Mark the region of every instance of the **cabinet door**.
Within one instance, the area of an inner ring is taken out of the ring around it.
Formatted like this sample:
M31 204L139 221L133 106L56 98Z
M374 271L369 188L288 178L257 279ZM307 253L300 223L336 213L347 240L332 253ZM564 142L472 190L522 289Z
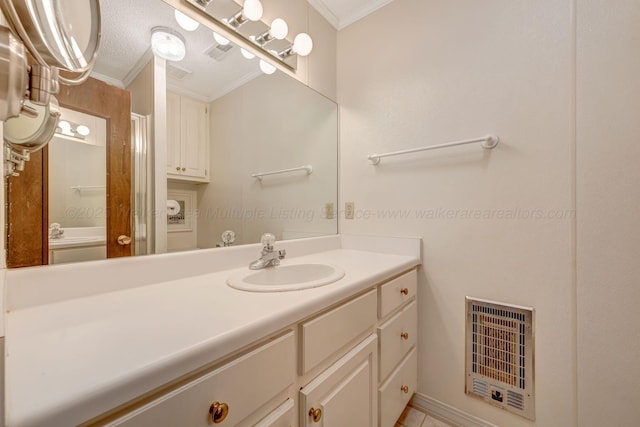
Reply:
M180 157L181 145L181 105L180 96L174 93L167 92L167 104L166 109L167 117L166 121L167 131L167 173L171 175L179 175L181 172L181 161Z
M186 176L200 178L207 178L209 159L209 121L208 108L207 104L191 99L185 97L181 97L181 115L182 119L181 123L182 127L181 134L182 138L181 157L181 175Z
M300 390L300 427L372 427L377 425L377 405L375 389L377 382L377 339L375 335L371 335L310 383Z

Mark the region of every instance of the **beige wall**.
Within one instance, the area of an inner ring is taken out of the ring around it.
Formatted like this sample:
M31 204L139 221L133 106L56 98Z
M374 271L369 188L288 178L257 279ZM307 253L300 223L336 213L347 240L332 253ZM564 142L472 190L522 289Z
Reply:
M640 423L639 387L640 373L640 309L640 170L640 30L640 3L635 0L616 1L614 6L606 0L578 0L577 19L577 189L578 359L579 426L631 426Z
M423 263L419 283L419 392L437 400L501 426L569 426L576 425L574 249L572 75L573 36L570 1L546 0L535 1L397 0L338 33L338 99L341 109L340 198L355 203L358 220L341 220L341 233L417 236L423 239ZM535 424L464 395L464 297L468 295L536 308L536 420ZM377 168L366 160L367 154L398 150L482 136L496 132L503 142L494 150L485 154L479 146L466 146L383 160Z
M285 233L301 231L323 235L336 233L336 219L325 219L323 208L326 202L336 203L337 175L337 109L336 104L282 73L260 76L211 104L211 183L199 186L198 247L214 247L224 229L232 229L236 234L238 243L257 243L264 232L273 232L279 240L287 237ZM266 177L261 181L250 176L254 173L281 170L309 164L313 165L313 173L309 175L299 172L289 175Z

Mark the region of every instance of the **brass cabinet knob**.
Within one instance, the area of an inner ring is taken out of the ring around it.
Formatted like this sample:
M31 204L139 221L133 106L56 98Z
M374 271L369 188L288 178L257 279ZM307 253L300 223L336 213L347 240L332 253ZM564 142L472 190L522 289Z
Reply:
M400 290L401 294L406 295L408 295L409 291L408 288L403 288Z
M408 340L409 336L408 332L404 332L400 334L401 338L405 340Z
M180 167L178 167L180 166L176 167L176 171L180 171Z
M131 237L124 235L120 235L117 239L117 243L122 246L130 245L132 240Z
M309 415L315 423L319 422L321 420L322 416L322 410L319 408L311 408L309 411Z
M185 169L187 168L183 167L181 169L183 172L187 170Z
M224 421L227 416L229 412L229 408L227 404L216 401L212 403L209 409L209 413L210 419L213 423L220 423Z
M409 387L405 385L404 384L401 388L401 390L404 394L408 394L409 392Z

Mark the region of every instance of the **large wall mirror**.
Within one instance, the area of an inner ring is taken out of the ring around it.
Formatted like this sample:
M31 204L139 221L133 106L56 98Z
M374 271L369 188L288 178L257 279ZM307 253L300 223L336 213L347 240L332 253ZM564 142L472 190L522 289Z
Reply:
M64 263L118 256L156 254L157 222L166 223L166 251L172 252L260 242L261 234L272 231L279 240L336 234L338 129L337 104L280 71L266 75L251 53L216 35L203 16L195 29L186 30L177 22L175 9L163 0L108 0L101 3L103 40L92 78L86 85L64 88L60 101L63 122L49 146L33 159L22 176L9 178L9 267ZM152 29L159 27L181 37L187 49L184 59L174 62L155 59L151 49ZM167 209L157 210L157 186L164 186ZM155 149L166 149L166 164L155 164ZM166 135L153 135L159 120ZM166 107L166 116L158 116L158 102ZM233 0L228 0L230 10L239 7ZM121 220L121 225L112 225L114 216Z

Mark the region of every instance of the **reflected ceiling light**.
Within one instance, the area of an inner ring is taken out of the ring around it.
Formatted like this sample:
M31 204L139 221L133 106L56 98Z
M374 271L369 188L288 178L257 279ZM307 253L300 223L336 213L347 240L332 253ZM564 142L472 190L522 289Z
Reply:
M256 56L254 54L250 52L243 48L240 48L240 51L243 57L247 59L252 59Z
M153 53L162 58L171 61L179 61L185 58L186 52L185 40L181 34L166 27L155 27L152 29L151 44Z
M313 42L311 37L306 33L300 33L295 36L294 41L292 46L277 54L282 60L294 54L296 54L302 57L307 56L310 54L313 48Z
M56 126L55 133L82 139L90 134L90 129L87 125L73 123L66 120L60 120Z
M285 20L279 18L275 18L272 22L270 29L258 36L253 39L258 44L262 46L270 41L274 39L283 40L287 36L288 32L288 26Z
M260 58L259 66L262 72L266 74L272 74L276 71L276 67Z
M263 12L263 7L260 0L245 0L243 8L230 18L225 20L228 25L236 29L237 29L242 25L248 21L246 20L254 21L258 21L262 18Z
M194 31L198 28L200 24L195 20L191 18L183 13L175 9L175 18L177 22L184 30L189 31Z
M82 136L88 136L90 133L90 128L84 125L80 125L76 127L76 132Z
M231 42L228 39L222 36L214 31L213 33L213 37L218 44L223 45L227 45Z
M71 130L71 125L68 121L64 120L60 120L57 127L60 128L61 132L66 134L70 134Z

